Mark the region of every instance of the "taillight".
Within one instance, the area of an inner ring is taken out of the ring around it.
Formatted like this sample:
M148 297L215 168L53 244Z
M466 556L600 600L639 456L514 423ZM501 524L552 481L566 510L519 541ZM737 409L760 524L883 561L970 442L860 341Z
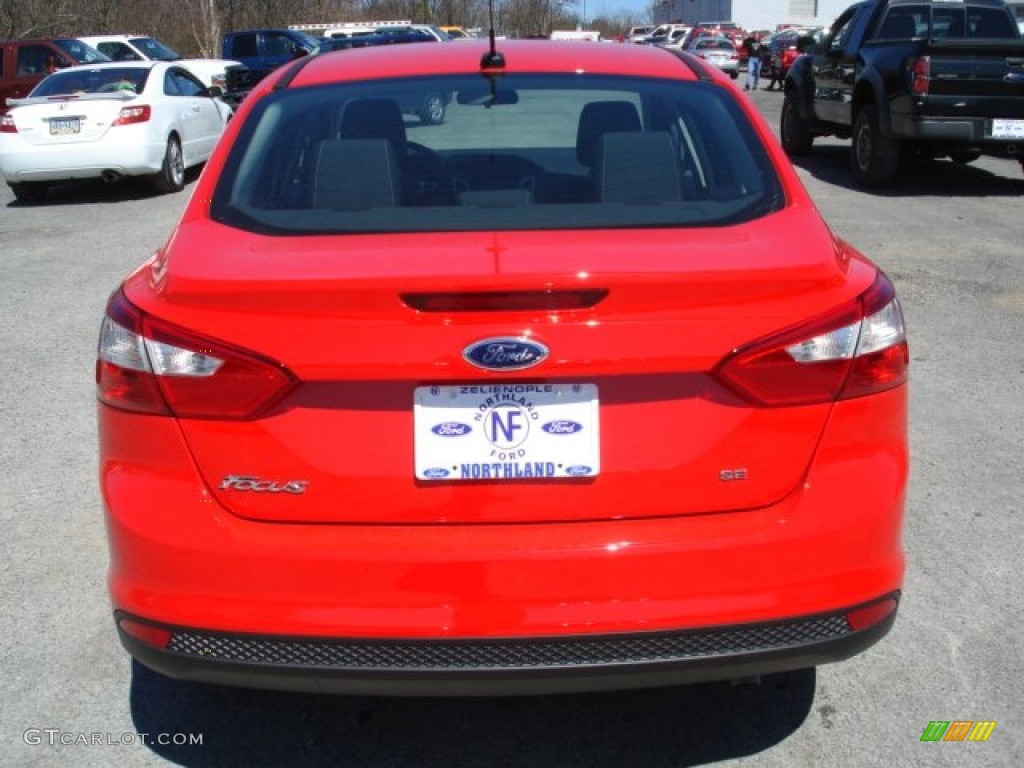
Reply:
M248 351L205 338L179 327L147 315L132 305L119 290L111 297L100 332L96 373L98 399L111 406L135 412L191 418L244 419L255 416L283 397L294 386L294 379L284 367Z
M923 96L928 94L930 86L930 57L924 56L913 61L911 69L912 75L912 92L916 95Z
M151 107L148 105L139 105L137 106L130 106L122 108L117 118L113 121L112 126L121 126L147 122L151 116Z
M770 407L812 404L859 397L899 386L907 380L909 355L902 312L893 285L880 273L872 287L861 296L817 319L788 329L735 350L716 367L715 375L738 394L757 404Z
M15 124L13 116L6 114L0 117L0 133L17 133L17 128Z

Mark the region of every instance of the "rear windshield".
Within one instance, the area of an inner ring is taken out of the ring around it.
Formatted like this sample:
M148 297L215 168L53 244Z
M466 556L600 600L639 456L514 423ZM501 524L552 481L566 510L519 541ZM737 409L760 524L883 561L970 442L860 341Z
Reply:
M86 67L76 67L58 72L48 76L35 87L30 95L36 97L94 93L110 93L122 91L133 93L142 93L150 72L150 68L128 67L119 67L90 69Z
M733 51L735 46L727 40L698 40L695 45L696 50L720 50Z
M212 218L230 226L270 234L292 234L711 226L750 220L782 207L783 197L773 164L730 90L719 85L642 78L565 75L508 75L492 79L477 75L399 79L279 90L261 100L240 130L214 194Z

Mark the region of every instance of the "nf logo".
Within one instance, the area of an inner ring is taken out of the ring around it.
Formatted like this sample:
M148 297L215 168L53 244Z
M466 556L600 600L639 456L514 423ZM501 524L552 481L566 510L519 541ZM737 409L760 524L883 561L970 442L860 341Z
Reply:
M923 733L920 740L929 742L938 741L975 741L982 742L987 741L997 724L997 721L930 721Z
M484 425L484 429L487 439L498 448L506 450L516 448L525 440L529 433L529 414L524 408L514 405L510 407L496 408L490 411Z

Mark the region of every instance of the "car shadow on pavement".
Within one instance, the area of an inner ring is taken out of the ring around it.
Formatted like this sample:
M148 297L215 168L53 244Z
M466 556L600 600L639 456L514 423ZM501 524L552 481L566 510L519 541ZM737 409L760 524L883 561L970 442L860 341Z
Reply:
M73 180L53 183L47 190L45 196L40 202L30 203L20 203L12 198L7 207L11 209L26 208L38 208L103 203L118 203L131 200L148 199L166 194L157 191L147 178L131 177L108 183L98 179ZM196 181L199 175L199 168L191 168L186 170L185 178L186 192L176 194L187 194L189 185Z
M1024 174L1018 162L1011 160L997 160L1000 173L971 164L959 165L945 158L931 160L909 157L902 160L898 180L889 188L869 189L858 186L850 176L850 154L849 145L815 145L810 154L791 158L793 165L823 182L855 191L876 196L900 198L907 197L1018 197L1024 194Z
M508 698L387 698L297 694L239 689L169 680L134 661L130 701L135 730L148 734L149 749L169 761L186 766L380 766L428 768L435 766L529 766L533 768L584 766L591 768L634 765L650 768L704 764L763 752L798 730L811 711L817 675L813 669L768 676L758 685L705 684L639 691ZM186 742L200 733L202 745Z

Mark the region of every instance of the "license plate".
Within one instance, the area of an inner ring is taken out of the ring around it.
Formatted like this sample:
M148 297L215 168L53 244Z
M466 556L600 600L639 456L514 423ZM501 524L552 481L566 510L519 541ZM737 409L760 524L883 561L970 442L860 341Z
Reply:
M81 124L80 118L59 118L49 120L49 131L51 135L64 135L77 134L80 132Z
M993 138L1020 139L1024 139L1024 120L1014 119L994 119L992 125L992 130L991 134Z
M415 477L425 481L507 481L596 476L600 472L598 398L596 384L500 384L417 387L414 399Z

